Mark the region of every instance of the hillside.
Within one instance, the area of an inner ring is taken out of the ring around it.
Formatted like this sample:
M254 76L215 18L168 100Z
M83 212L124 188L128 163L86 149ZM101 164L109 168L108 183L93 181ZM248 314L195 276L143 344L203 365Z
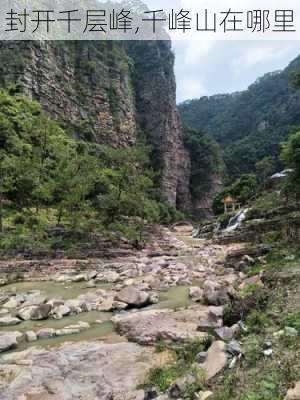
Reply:
M153 149L155 162L153 162L159 179L160 196L167 202L182 209L189 205L189 158L184 148L181 128L178 117L175 99L175 80L173 70L174 58L169 41L120 43L116 42L14 42L0 43L0 84L2 88L9 88L13 85L28 97L39 102L44 110L60 124L71 136L87 141L119 148L129 147L135 144L138 137L143 136Z
M230 94L218 95L185 101L179 105L180 114L184 125L212 136L221 144L227 171L227 180L232 181L242 174L254 171L256 162L267 156L276 157L280 150L280 144L286 137L290 126L300 124L300 95L290 86L289 77L291 73L299 68L300 62L299 56L284 70L267 74L260 78L245 91Z

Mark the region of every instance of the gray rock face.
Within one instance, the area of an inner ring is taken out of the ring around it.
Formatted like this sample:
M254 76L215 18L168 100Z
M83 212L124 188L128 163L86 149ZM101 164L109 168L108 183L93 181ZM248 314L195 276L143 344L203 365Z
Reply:
M116 294L115 299L116 300L126 304L130 306L137 306L139 307L147 304L150 300L150 295L147 293L143 291L138 290L131 286L127 286L129 287L126 287Z
M23 335L19 332L15 331L17 332L0 332L0 352L1 352L14 348L16 348L18 344L18 341L21 340L21 339Z
M50 392L52 400L71 400L94 399L109 400L117 398L135 399L137 394L136 387L145 381L149 369L157 365L158 357L151 348L144 348L132 343L105 344L96 342L85 343L67 344L57 349L49 351L34 348L21 352L9 354L3 357L0 367L1 382L0 380L1 400L12 400L20 397L31 398L50 399ZM27 372L30 367L30 373Z
M227 359L228 359L225 349L226 345L223 341L215 341L208 350L206 359L204 363L199 365L206 371L206 376L207 380L211 379L221 371L223 370L227 363Z
M208 308L203 306L196 309L192 309L180 311L174 311L166 309L162 310L148 310L116 316L112 318L112 320L119 331L130 339L141 344L154 344L157 340L174 341L185 341L194 338L202 338L206 337L206 334L198 331L198 319L207 317L208 313Z
M218 284L218 283L208 280L204 282L204 297L207 303L211 305L220 305L225 304L228 300L228 295L227 288Z
M47 319L52 308L50 304L42 304L40 305L35 307L32 312L31 314L31 318L29 319L36 320L40 320Z
M19 324L22 321L18 318L10 316L12 315L8 315L0 318L0 326L10 326Z

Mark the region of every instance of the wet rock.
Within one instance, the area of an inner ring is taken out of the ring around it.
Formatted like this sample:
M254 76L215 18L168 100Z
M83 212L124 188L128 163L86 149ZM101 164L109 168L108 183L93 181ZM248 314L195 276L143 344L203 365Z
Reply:
M89 281L93 279L97 276L98 272L99 271L93 270L88 272L87 271L86 277L88 281Z
M24 307L29 306L40 305L44 303L47 299L48 298L44 295L42 295L38 290L38 292L27 295L26 298L25 302L23 302L22 306Z
M19 306L19 302L15 299L17 298L12 298L10 299L4 304L3 305L4 308L11 309L17 308Z
M0 318L0 326L11 326L16 325L22 322L21 321L19 318L11 316L12 315L8 315Z
M25 338L27 342L32 342L37 340L37 336L35 332L33 331L27 331L25 334Z
M37 337L40 339L44 339L53 338L51 337L55 336L55 329L51 328L42 328L44 329L40 329L37 333Z
M92 288L96 287L96 285L95 281L91 280L89 281L88 281L85 287L88 288Z
M210 281L211 280L207 280L204 282L203 289L204 290L203 294L205 301L210 305L220 305L225 304L228 300L228 291L226 287L222 286L216 282Z
M65 303L66 306L70 308L71 312L71 314L77 314L82 312L80 305L82 303L79 300L75 299L70 299L72 300L67 300Z
M115 398L140 400L140 393L137 393L136 387L144 383L151 368L158 366L159 358L151 348L143 348L133 343L124 342L113 344L106 344L99 342L90 342L88 343L68 343L56 349L48 350L33 347L25 351L12 353L3 356L0 366L1 386L1 398L6 399L33 398L34 392L34 398L45 399L52 398L61 400L80 399L95 399L110 400ZM134 395L139 397L129 397Z
M87 280L87 276L84 274L79 274L73 277L72 278L71 280L74 282L82 282Z
M115 300L124 303L128 304L130 306L137 306L139 307L144 305L149 304L150 298L150 294L143 291L138 290L134 287L132 286L128 286L123 289L115 295Z
M95 277L95 281L98 282L102 282L113 283L117 282L120 278L119 274L117 272L113 271L107 271L107 272L99 274Z
M296 381L294 388L292 388L288 390L286 395L284 399L285 400L300 400L300 381L298 381L297 383Z
M47 319L52 308L50 304L42 304L36 307L32 310L30 319L35 320L40 320Z
M189 296L195 301L201 301L203 298L203 290L199 287L190 287L189 290Z
M16 331L12 332L0 332L0 352L6 351L7 350L16 348L23 335L19 332Z
M73 327L64 327L66 328L59 329L55 331L55 336L60 336L76 334L80 333L80 329L78 326L77 328Z
M52 309L51 314L51 316L55 319L60 319L67 315L69 315L71 313L71 309L68 306L64 305L60 305Z
M24 307L20 309L17 313L17 317L18 317L25 321L30 320L33 312L36 308L36 306L27 306L29 307Z
M215 341L210 347L207 352L207 356L205 361L202 365L201 363L200 366L202 368L206 371L206 379L208 380L212 378L224 369L227 363L228 358L225 349L226 344L222 341Z

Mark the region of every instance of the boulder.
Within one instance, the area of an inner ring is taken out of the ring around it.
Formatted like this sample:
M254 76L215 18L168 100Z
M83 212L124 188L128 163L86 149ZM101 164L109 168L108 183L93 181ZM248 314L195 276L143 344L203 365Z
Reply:
M22 322L21 321L19 318L11 316L12 315L8 315L0 318L0 326L11 326L16 325Z
M243 353L241 346L237 340L233 339L227 344L226 348L227 352L228 352L233 355L233 356L238 355Z
M4 304L3 305L4 308L13 309L18 307L19 306L19 302L17 301L15 297L13 298L11 298Z
M297 383L296 381L294 388L288 390L286 395L284 399L285 400L300 400L300 381L298 381Z
M42 328L44 329L40 329L37 333L37 337L40 339L46 339L51 338L55 336L55 329L51 328Z
M142 391L137 391L137 387L145 382L151 368L159 366L160 356L151 348L144 348L133 343L124 342L112 344L95 341L67 343L59 347L48 350L37 347L32 347L24 351L10 353L3 355L0 365L1 387L1 399L52 399L60 400L81 399L90 400L94 399L109 400L114 399L143 400Z
M44 295L43 295L38 291L39 292L31 293L26 296L26 300L25 301L22 305L24 307L38 305L43 304L47 299L48 298Z
M225 349L225 343L222 341L215 341L210 347L207 352L207 356L205 362L199 365L202 368L206 371L206 379L208 380L212 378L224 369L227 363L228 358Z
M199 287L190 287L189 290L189 296L195 301L201 301L203 298L203 290Z
M198 305L197 309L190 309L179 311L174 311L169 309L157 310L147 310L130 313L126 313L117 315L112 318L113 323L118 331L129 339L145 345L154 343L159 340L164 340L168 342L183 342L197 338L202 339L206 338L208 334L198 331L198 327L199 319L208 315L208 311L207 307L199 307Z
M60 336L76 334L80 333L80 329L78 326L77 328L73 327L64 327L66 328L59 329L55 331L55 336Z
M67 315L69 315L71 313L71 309L68 306L64 305L60 305L58 306L53 308L51 312L51 316L55 319L60 319Z
M35 320L40 320L47 319L52 308L50 304L42 304L38 306L37 306L32 310L30 319Z
M87 278L85 274L80 274L73 276L71 280L74 282L82 282L87 280Z
M36 306L26 306L28 307L23 307L17 311L17 317L21 318L22 320L26 321L31 319L31 316L33 312L36 308Z
M13 332L0 332L0 352L1 352L12 349L17 347L19 342L23 336L22 333L15 331Z
M115 300L120 302L125 303L129 306L135 306L139 307L144 305L149 304L150 299L150 295L146 292L137 290L134 286L129 286L124 288L119 292L115 295Z
M35 332L33 331L27 331L25 334L26 341L28 342L32 342L37 340L37 336Z
M219 339L224 340L229 340L233 338L235 332L234 329L229 327L224 326L216 329L215 328L215 333Z
M216 282L208 280L207 279L204 283L203 288L203 295L206 302L210 305L216 305L214 306L221 305L227 303L228 299L228 291L227 287L223 286L222 286Z

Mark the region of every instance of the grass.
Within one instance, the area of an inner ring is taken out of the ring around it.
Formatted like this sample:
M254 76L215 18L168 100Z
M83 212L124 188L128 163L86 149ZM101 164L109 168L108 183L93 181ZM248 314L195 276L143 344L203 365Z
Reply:
M204 387L205 377L205 371L197 367L194 362L197 354L202 351L205 351L211 345L212 338L208 337L205 341L201 340L194 340L181 345L169 345L162 341L157 343L155 349L158 353L169 349L174 355L174 362L161 367L155 368L151 370L145 383L141 387L145 390L151 390L153 387L160 392L165 392L174 384L176 380L190 373L194 378L194 383L187 385L184 395L184 399L192 399L195 392Z
M300 350L299 345L300 319L299 304L300 296L298 275L292 273L300 267L300 251L296 248L286 246L278 247L266 256L266 264L257 264L247 271L249 276L255 271L265 270L263 279L268 300L263 308L259 307L259 302L253 303L253 308L245 317L244 321L248 332L243 332L240 338L245 357L235 366L233 370L225 371L224 375L218 378L212 386L214 393L212 400L283 400L288 389L294 385L295 381L300 380ZM242 302L246 303L247 298L256 297L261 289L255 290L256 288L244 288ZM266 348L266 341L271 342L273 353L267 357L263 352ZM298 330L298 336L288 335L283 328L290 327ZM229 305L226 312L229 320L232 309ZM281 330L281 335L276 334Z

